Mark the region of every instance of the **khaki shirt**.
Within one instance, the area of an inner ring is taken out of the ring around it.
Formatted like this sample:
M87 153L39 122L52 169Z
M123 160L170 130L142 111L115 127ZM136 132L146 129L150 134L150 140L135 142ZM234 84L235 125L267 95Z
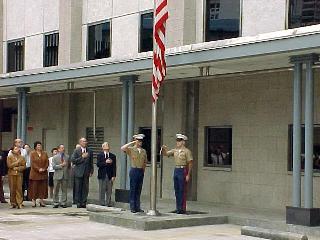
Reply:
M184 147L180 149L176 148L171 150L167 152L167 156L169 157L173 156L175 161L175 165L178 166L186 166L189 162L193 160L193 157L191 151L187 148Z
M131 160L131 167L136 168L143 168L147 162L147 155L145 149L141 148L138 149L138 148L134 146L135 147L128 147L128 149L126 151Z

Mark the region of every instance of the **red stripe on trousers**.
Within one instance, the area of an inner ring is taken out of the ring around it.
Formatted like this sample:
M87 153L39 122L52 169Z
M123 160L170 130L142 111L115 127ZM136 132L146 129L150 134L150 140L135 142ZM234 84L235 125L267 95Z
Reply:
M187 186L186 177L188 173L188 168L186 168L188 167L184 168L184 180L185 178L184 185L183 199L183 203L182 208L185 212L186 210L186 202Z

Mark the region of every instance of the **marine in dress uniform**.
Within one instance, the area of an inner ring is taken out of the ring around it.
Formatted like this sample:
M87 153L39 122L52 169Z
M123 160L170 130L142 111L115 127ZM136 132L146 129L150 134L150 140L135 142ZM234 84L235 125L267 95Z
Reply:
M133 213L139 212L143 212L140 207L140 197L142 188L145 169L147 161L147 155L146 151L142 147L142 142L145 136L144 134L138 134L133 136L134 141L133 141L122 146L121 149L123 151L130 157L131 161L131 168L129 173L130 181L130 208Z
M162 146L162 155L169 157L173 156L175 161L174 178L173 176L176 201L176 209L174 212L178 214L186 214L186 186L190 179L193 159L191 151L185 147L185 143L188 139L186 135L180 134L176 134L176 148L168 151L167 145Z

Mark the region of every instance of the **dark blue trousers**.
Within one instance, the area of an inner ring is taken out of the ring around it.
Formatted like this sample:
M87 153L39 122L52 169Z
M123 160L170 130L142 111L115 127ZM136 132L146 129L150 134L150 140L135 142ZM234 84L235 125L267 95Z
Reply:
M186 179L187 169L185 168L175 168L174 171L174 185L176 200L176 210L180 211L183 210L185 211L186 209L186 184L185 177Z
M129 175L130 179L130 209L136 211L140 210L140 197L143 183L144 173L143 169L141 168L131 168L130 171Z

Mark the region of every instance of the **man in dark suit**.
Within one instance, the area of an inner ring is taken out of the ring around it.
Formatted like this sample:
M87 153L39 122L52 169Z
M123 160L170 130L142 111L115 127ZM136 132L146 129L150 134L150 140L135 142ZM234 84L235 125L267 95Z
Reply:
M97 157L98 176L99 186L99 197L100 205L105 206L111 206L111 202L112 186L114 181L116 177L116 156L112 153L110 151L110 146L108 142L106 142L102 144L102 149L103 151L98 154Z
M6 174L7 176L7 172L6 155L3 153L5 152L0 151L0 202L3 203L7 203L7 202L4 197L3 184L3 178Z
M84 137L79 140L79 143L81 147L79 149L75 149L72 155L71 159L74 166L75 184L75 204L76 202L78 208L86 208L87 199L89 190L89 179L92 175L94 170L93 165L93 154L92 150L88 149L87 146L87 141Z

